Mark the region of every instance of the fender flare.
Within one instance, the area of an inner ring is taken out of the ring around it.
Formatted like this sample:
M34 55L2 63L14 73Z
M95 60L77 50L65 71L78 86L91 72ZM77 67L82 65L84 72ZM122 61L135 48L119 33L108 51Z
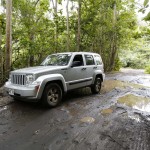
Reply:
M93 77L93 81L92 83L93 85L95 81L95 77L98 75L101 75L102 77L102 83L104 81L105 75L102 71L98 70L96 70Z
M67 88L64 77L60 74L51 74L49 75L45 75L41 76L38 78L37 78L36 82L39 82L40 84L39 89L37 93L37 99L40 99L42 96L42 94L47 83L53 81L61 81L64 91L65 92L67 92Z

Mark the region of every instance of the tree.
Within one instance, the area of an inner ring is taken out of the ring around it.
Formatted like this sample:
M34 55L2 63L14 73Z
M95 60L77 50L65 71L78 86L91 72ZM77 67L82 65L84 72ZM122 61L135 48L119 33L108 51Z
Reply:
M67 33L67 51L69 51L70 46L70 42L69 29L69 12L68 8L69 4L69 0L67 0L66 9L66 14L67 12L66 18L68 19L66 19Z
M11 67L12 53L12 0L6 0L6 53L5 51L6 55L5 66L6 76L10 75L9 74L10 69L11 71Z
M78 0L78 26L77 39L77 51L78 51L82 50L80 49L81 43L81 10L82 4L82 0Z
M3 82L3 52L2 52L1 44L2 44L2 28L0 28L0 76L2 77L0 78L0 85ZM0 27L2 26L1 20L0 20ZM1 17L1 15L0 16ZM1 19L1 18L0 19Z
M58 2L59 1L55 0L55 3L54 0L52 0L53 8L54 10L53 14L55 25L55 39L54 37L55 43L55 52L57 52L58 48L57 50L58 46L58 22L57 9L58 9L57 6Z
M63 9L60 9L64 1L60 0L16 0L12 1L13 3L13 12L12 17L13 21L12 28L12 58L10 51L7 54L7 63L9 56L12 62L12 69L20 68L28 66L32 66L37 65L48 55L55 52L74 51L90 51L95 52L101 54L104 64L105 70L110 71L116 69L119 63L119 58L120 52L127 48L132 42L134 34L136 24L135 11L135 5L134 0L123 0L125 1L116 0L66 0L66 15L63 14ZM4 32L2 32L2 47L5 47L5 39ZM5 16L4 21L5 23Z
M116 21L117 17L116 2L115 0L113 6L113 10L112 25L112 30L113 28L112 35L111 50L110 65L109 64L110 68L109 69L110 71L114 69L115 65L115 61L117 54L117 45L116 41L117 43L116 30L116 23L117 19Z

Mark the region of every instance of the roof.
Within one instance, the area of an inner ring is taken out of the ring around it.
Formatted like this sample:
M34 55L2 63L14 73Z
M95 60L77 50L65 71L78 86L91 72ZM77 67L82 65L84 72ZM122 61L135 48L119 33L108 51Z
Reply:
M74 54L95 54L100 55L98 53L90 52L64 52L60 53L53 53L56 54L71 54L69 53Z

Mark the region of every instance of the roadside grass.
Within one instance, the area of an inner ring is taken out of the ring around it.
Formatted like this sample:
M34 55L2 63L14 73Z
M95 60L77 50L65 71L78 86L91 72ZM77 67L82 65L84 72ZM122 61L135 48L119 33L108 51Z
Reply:
M150 65L146 67L145 70L146 73L150 74Z

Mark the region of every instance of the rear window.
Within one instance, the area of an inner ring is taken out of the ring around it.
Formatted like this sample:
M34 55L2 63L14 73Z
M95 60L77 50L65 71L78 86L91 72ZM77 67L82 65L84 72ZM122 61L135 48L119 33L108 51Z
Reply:
M94 59L92 55L85 55L86 65L95 65Z

